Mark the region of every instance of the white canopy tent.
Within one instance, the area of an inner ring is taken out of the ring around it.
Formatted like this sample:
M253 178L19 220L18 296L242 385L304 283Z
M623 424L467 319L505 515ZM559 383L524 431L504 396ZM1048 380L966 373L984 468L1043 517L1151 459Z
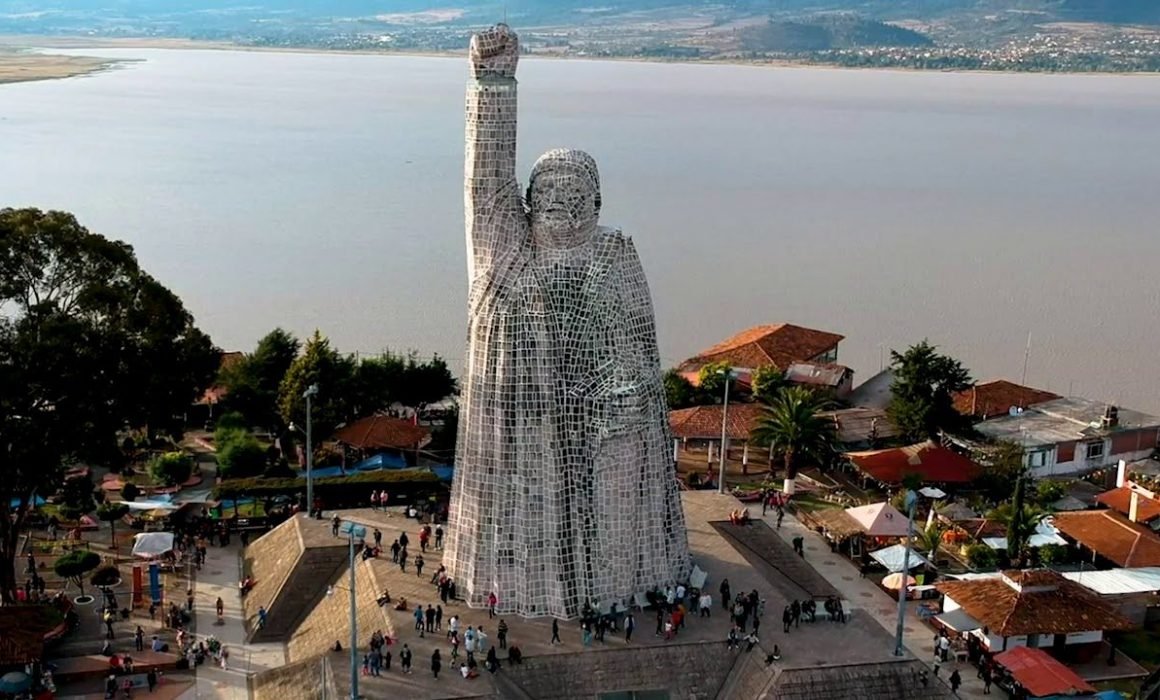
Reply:
M864 533L872 537L906 537L908 525L906 516L902 514L888 502L882 502L863 506L847 508L845 512L856 521Z
M143 501L123 501L122 503L129 508L132 512L157 510L176 511L180 507L170 502L157 500L147 500Z
M133 556L148 559L156 558L172 550L174 545L174 534L167 532L148 532L135 535L132 552Z
M902 545L894 545L872 552L869 555L876 561L886 567L889 572L896 573L901 572L903 568L903 562L906 548ZM929 561L920 553L912 549L909 558L909 568L911 569L925 565L929 565Z

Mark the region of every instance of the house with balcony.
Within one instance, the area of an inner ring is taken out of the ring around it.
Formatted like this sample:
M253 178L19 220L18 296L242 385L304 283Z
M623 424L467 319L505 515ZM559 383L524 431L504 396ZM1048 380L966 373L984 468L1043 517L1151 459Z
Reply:
M1088 399L1072 397L1051 400L1012 410L1007 415L982 421L975 425L975 431L994 441L1006 441L1020 445L1024 451L1024 463L1035 477L1078 474L1112 466L1121 460L1131 461L1150 456L1157 447L1160 430L1160 417Z

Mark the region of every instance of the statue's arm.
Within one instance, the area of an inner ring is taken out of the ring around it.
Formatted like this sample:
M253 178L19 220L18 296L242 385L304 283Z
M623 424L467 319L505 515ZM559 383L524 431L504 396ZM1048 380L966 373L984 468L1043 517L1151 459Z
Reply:
M473 36L470 49L471 77L467 91L466 112L465 203L469 273L469 281L489 267L497 256L518 245L526 227L516 174L517 102L517 85L515 74L519 51L517 35L503 24Z

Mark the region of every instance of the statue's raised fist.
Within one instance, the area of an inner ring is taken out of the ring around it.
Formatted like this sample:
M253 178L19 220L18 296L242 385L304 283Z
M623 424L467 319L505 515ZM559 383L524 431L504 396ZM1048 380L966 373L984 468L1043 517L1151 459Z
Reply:
M519 57L519 47L517 34L504 24L499 24L472 36L470 47L470 56L472 75L477 78L490 76L507 77L514 77Z

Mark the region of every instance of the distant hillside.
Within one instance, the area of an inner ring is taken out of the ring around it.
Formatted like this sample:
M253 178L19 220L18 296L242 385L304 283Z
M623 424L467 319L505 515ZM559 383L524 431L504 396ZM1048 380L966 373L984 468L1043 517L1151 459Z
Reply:
M798 21L770 20L767 24L742 30L740 38L741 48L746 51L792 53L875 46L890 47L932 45L932 41L923 34L897 26L849 15L838 15Z
M1115 23L1137 23L1160 24L1160 0L1061 0L1055 10L1064 17L1092 21Z

